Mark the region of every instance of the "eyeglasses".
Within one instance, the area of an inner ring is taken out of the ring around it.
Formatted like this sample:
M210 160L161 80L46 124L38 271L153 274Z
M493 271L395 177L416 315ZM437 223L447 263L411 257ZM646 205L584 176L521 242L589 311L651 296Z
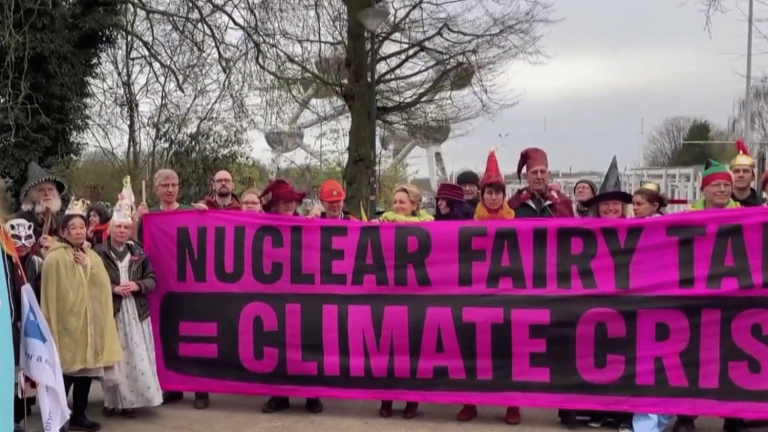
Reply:
M167 190L168 189L179 189L180 185L179 183L166 183L158 185L159 188Z

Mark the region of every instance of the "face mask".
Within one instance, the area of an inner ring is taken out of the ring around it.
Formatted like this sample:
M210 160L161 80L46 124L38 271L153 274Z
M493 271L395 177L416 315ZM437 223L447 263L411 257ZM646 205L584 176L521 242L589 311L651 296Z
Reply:
M6 227L9 233L11 239L16 247L25 246L31 248L35 243L35 238L33 230L34 228L33 224L23 219L14 219L7 222Z

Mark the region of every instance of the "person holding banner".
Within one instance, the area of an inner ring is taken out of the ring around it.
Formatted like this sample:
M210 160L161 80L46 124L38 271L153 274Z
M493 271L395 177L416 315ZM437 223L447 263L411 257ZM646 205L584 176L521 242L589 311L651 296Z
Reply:
M260 195L264 211L268 213L285 216L299 216L297 209L301 204L306 196L306 194L295 190L291 184L282 179L276 179L269 184ZM284 411L290 408L290 399L286 396L272 396L262 407L262 413L272 413ZM314 414L323 412L323 404L319 398L307 398L305 404L305 410Z
M732 197L734 174L723 165L709 158L704 167L701 180L701 189L703 197L690 207L691 211L714 209L738 208L742 207ZM696 416L679 415L673 427L673 432L695 432L695 422ZM743 419L735 418L725 418L723 425L723 432L739 432L748 430L747 423Z
M508 205L516 214L518 218L569 218L574 217L573 206L569 197L551 186L549 175L547 154L540 148L529 148L522 151L519 159L517 171L518 178L521 179L523 169L525 169L527 186L518 190L509 200Z
M491 150L488 155L485 172L480 183L480 201L475 211L475 220L509 220L515 218L515 212L506 201L506 184L503 175L500 170L496 156L495 151Z
M504 177L499 167L495 152L491 150L488 155L485 172L480 182L480 202L475 211L474 219L479 221L488 220L508 221L515 218L515 214L506 201L506 185ZM465 404L457 415L457 420L462 422L474 419L478 414L476 405ZM514 425L521 423L522 419L519 407L509 406L504 417L507 424Z
M380 216L378 220L384 222L393 222L397 223L410 222L417 222L433 221L434 217L422 209L422 196L420 190L415 185L405 184L397 187L394 193L392 206L392 210L387 211Z
M464 192L461 186L451 183L442 183L438 188L436 195L437 203L437 208L434 216L436 221L465 220L470 220L474 219L474 209L464 200Z
M645 218L662 216L664 210L668 204L668 200L665 195L660 192L660 188L657 183L649 182L642 185L639 189L635 191L632 200L634 218Z
M597 189L595 183L587 179L580 179L574 186L573 192L576 202L574 208L574 212L575 216L580 218L589 217L589 209L583 204L588 200L595 196Z
M458 174L456 178L456 183L463 189L465 202L474 210L479 203L479 187L480 179L477 173L470 171L465 171Z
M378 221L400 223L415 223L433 221L433 217L425 212L422 208L422 196L419 188L411 184L405 184L397 187L394 192L393 199L392 210L385 212ZM418 412L419 402L407 401L406 406L403 412L403 418L408 419L412 419L418 416ZM393 412L393 400L385 400L381 402L379 415L384 418L388 418L392 416Z
M119 364L122 359L122 353L112 312L113 308L109 277L102 261L86 241L87 226L86 201L73 199L62 220L62 242L56 242L47 254L42 268L41 309L53 335L54 343L58 347L66 392L73 388L73 406L69 429L81 431L97 431L101 426L87 417L86 412L92 379L97 378L113 384L121 380Z
M733 175L725 166L711 159L708 159L702 172L701 187L703 198L695 202L689 209L690 210L722 209L727 208L739 208L741 205L732 199Z
M259 196L261 195L262 191L256 188L250 188L242 193L241 198L241 207L242 211L248 212L263 213L262 205Z
M595 197L585 202L585 206L589 208L593 217L604 219L621 219L627 217L627 206L632 203L633 196L622 190L619 171L616 157L614 156ZM594 428L600 428L607 422L611 422L616 425L618 432L632 432L632 413L609 411L595 411L591 412L577 412L577 415L589 414L588 426Z
M318 190L318 197L322 206L322 210L318 217L324 219L355 220L350 213L344 210L345 191L338 181L331 179L326 179L321 185Z
M125 363L125 381L117 385L103 386L104 400L104 414L108 417L115 415L118 409L125 418L135 417L137 408L146 408L160 406L163 401L156 366L152 325L149 319L149 304L147 294L154 289L156 282L153 270L142 248L129 240L133 229L132 214L133 209L132 194L123 193L113 212L110 228L110 234L106 243L98 245L95 250L104 263L111 283L115 321ZM130 188L130 183L125 187Z

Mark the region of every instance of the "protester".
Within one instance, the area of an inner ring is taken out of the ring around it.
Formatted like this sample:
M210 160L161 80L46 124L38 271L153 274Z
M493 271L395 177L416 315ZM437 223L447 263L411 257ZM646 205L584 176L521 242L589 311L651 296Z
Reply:
M415 223L419 222L434 221L433 217L425 212L422 208L422 196L420 190L414 185L408 184L397 186L393 195L392 210L386 212L380 216L379 221L399 223ZM412 419L418 416L418 412L419 402L407 401L406 406L403 412L403 418L408 419ZM393 400L382 400L380 408L379 415L384 418L388 418L392 416L393 412Z
M668 200L665 195L660 192L660 188L657 183L649 182L642 185L639 189L635 191L632 199L634 218L645 218L662 216L664 210L668 204Z
M133 194L122 194L113 212L108 240L94 249L103 262L110 280L116 326L124 360L125 381L115 386L104 386L104 414L108 417L115 415L118 409L123 416L130 418L136 416L136 408L147 408L162 405L163 399L157 373L151 321L149 319L149 303L147 294L154 289L156 281L152 268L141 247L133 242L129 242L133 227L132 217L133 205Z
M741 206L731 198L733 182L733 174L727 170L725 166L713 160L709 159L706 163L702 173L701 188L703 197L694 203L689 210L719 209L728 208L737 208Z
M87 202L73 199L62 220L61 242L55 242L46 256L42 269L41 308L49 326L59 353L66 393L73 387L73 405L69 426L70 430L90 432L100 430L100 425L86 417L86 411L92 378L100 379L112 386L121 380L118 365L122 358L121 348L112 314L113 308L109 277L102 261L86 241Z
M285 216L300 216L296 209L301 205L307 194L295 190L291 184L284 180L280 179L276 179L269 184L264 190L259 197L261 199L264 211L268 213ZM273 413L286 410L290 408L290 399L286 396L272 396L262 407L262 412L267 413ZM323 404L319 398L307 398L305 404L305 410L311 413L321 413L323 410Z
M88 220L87 241L93 246L104 243L109 235L110 214L106 206L102 203L92 203L89 208L88 213Z
M590 214L598 218L609 219L623 218L627 217L627 206L632 204L633 196L622 190L617 161L615 156L614 156L597 193L593 198L583 204L590 209Z
M226 171L219 171L214 176L212 180L212 185L213 193L205 197L202 203L207 209L237 210L241 210L241 203L238 198L234 193L234 182L230 173Z
M40 299L40 274L43 260L32 252L37 242L34 236L34 227L32 223L23 219L12 219L3 226L2 219L4 212L2 199L0 199L0 255L11 276L7 282L12 306L11 327L14 355L14 365L19 368L19 355L21 340L21 288L27 281L36 295L36 299ZM14 432L18 432L26 430L20 423L31 415L31 407L35 402L35 397L19 398L18 391L14 391ZM0 180L0 197L4 191L4 185ZM15 386L21 386L25 385L15 380ZM18 374L14 374L14 378L18 378Z
M344 201L346 196L343 188L340 183L332 179L329 179L322 183L318 191L318 197L322 206L322 210L317 217L327 219L354 220L350 213L344 211Z
M594 197L597 190L595 183L587 179L580 179L575 185L573 190L576 204L574 210L575 216L580 217L589 217L589 207L584 206L584 202Z
M755 179L755 163L754 159L750 157L748 149L742 140L736 140L737 155L730 163L730 170L733 175L733 184L732 199L742 207L750 207L763 205L764 201L759 193L752 186Z
M190 210L196 207L178 203L178 197L180 190L180 184L178 174L174 171L170 169L161 169L155 173L153 181L154 187L154 192L159 200L159 205L150 209L147 207L146 203L141 203L138 207L133 217L134 221L134 226L139 225L132 237L140 243L143 243L143 231L141 223L145 214L149 212L164 211ZM194 392L194 408L199 409L207 409L210 405L210 398L208 393L200 392ZM168 404L177 402L183 400L183 392L173 392L163 392L163 403Z
M485 171L480 184L480 201L475 209L474 220L510 220L515 218L515 213L506 202L506 183L499 167L495 152L491 149L487 159ZM457 415L457 421L469 421L478 416L477 406L469 404L465 404ZM522 417L519 407L509 406L504 417L507 424L514 425L521 423Z
M59 232L61 219L64 215L61 197L67 190L66 184L59 178L49 174L36 163L31 162L28 167L27 181L22 187L20 193L20 200L22 204L22 211L12 216L12 219L24 219L34 224L34 234L38 241L40 247L38 253L42 255L50 248Z
M515 213L517 218L551 218L574 217L573 206L569 198L564 194L552 188L549 182L548 158L545 152L537 148L529 148L522 151L518 164L517 175L520 180L523 169L525 169L527 186L517 191L509 200L508 205Z
M694 211L701 210L731 209L741 207L739 203L732 199L732 193L734 174L726 169L723 165L713 160L708 159L702 172L701 187L703 198L697 201L689 209ZM695 432L695 422L696 416L679 415L673 427L673 432ZM723 432L739 432L748 430L747 423L743 419L733 418L725 418L723 425Z
M475 172L469 171L464 171L457 176L455 183L462 187L464 194L464 199L471 207L474 210L479 203L480 199L479 194L480 178Z
M474 209L465 201L463 188L457 184L449 183L442 183L438 188L436 195L437 202L437 206L434 217L436 221L463 220L470 220L474 218Z
M378 220L384 222L394 222L398 223L405 222L416 222L433 221L434 217L422 209L422 196L420 190L414 185L408 184L398 186L395 190L393 197L392 210L387 211L380 216Z
M262 205L261 201L259 197L261 195L262 191L256 188L250 188L243 192L240 198L241 204L241 209L248 212L263 213Z
M510 207L506 201L506 184L503 175L500 170L496 156L495 151L491 150L488 155L485 172L480 183L480 201L475 210L475 220L507 220L515 217L515 213Z

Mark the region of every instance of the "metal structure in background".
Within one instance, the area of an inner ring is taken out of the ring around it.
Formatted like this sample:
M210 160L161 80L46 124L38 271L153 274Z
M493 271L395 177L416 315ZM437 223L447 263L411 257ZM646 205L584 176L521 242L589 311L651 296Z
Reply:
M752 95L751 88L752 66L752 44L753 34L754 0L749 0L748 13L748 30L747 53L746 80L745 103L745 109L746 113L745 118L745 132L744 137L745 143L748 147L752 142Z

